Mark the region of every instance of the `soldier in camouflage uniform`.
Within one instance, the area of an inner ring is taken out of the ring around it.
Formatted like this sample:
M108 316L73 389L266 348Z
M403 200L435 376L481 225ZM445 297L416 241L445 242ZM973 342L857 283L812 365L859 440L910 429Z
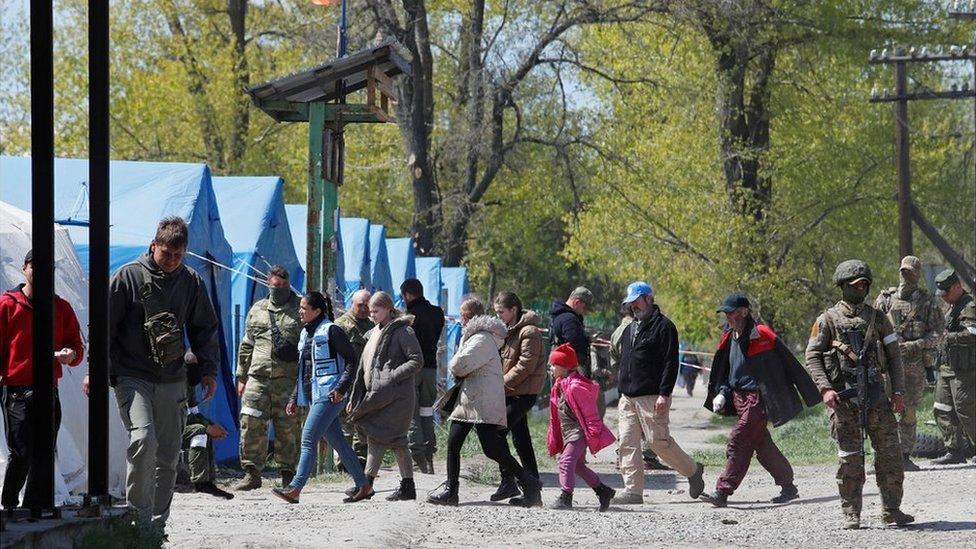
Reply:
M268 420L272 422L275 434L275 456L283 486L287 486L294 475L302 429L301 419L298 415L290 416L284 411L297 382L297 346L301 329L298 309L300 298L290 290L288 271L275 265L268 274L269 297L256 302L248 312L244 334L238 354L237 381L238 392L241 397L240 426L240 461L246 476L234 489L251 490L261 487L261 474L268 454ZM294 360L286 360L273 353L273 328L272 319L285 343L294 347Z
M369 310L368 303L371 296L370 292L366 290L359 290L353 295L350 308L341 316L335 320L335 324L340 327L347 336L356 352L357 362L361 356L366 344L366 333L375 326L369 316ZM344 408L340 413L343 432L347 440L353 448L357 456L365 463L367 448L365 437L360 435L352 424L347 421L348 414Z
M916 441L917 410L922 398L926 384L926 370L933 367L933 351L939 344L943 327L942 314L930 293L919 285L922 273L920 259L914 256L904 256L900 266L901 285L881 291L875 303L875 308L881 313L886 314L897 335L905 381L905 409L899 419L899 433L904 471L918 471L919 467L909 459Z
M198 405L196 387L199 383L199 371L195 354L191 350L186 352L184 358L187 368L187 419L182 435L182 448L186 453L189 478L196 492L203 493L226 499L233 499L233 495L221 489L214 484L216 469L213 444L213 440L220 440L226 437L228 433L221 425L213 422L200 411Z
M842 289L843 299L818 317L812 328L806 351L806 367L817 386L828 409L832 433L838 445L839 464L837 479L847 529L859 529L862 504L862 490L865 478L863 442L859 418L860 404L856 397L842 400L839 393L856 382L858 352L865 348L863 365L873 377L863 391L869 393L866 431L875 452L875 470L883 506L883 522L888 525L901 525L913 522L915 518L900 511L904 477L896 421L893 413L901 413L904 408L904 378L898 346L898 339L886 317L864 302L872 280L870 269L863 261L850 260L840 263L834 273L832 281ZM893 391L890 402L884 391L880 373L887 373Z
M967 439L971 448L976 448L976 303L971 295L965 292L954 270L948 269L939 274L935 279L939 294L944 302L945 325L946 331L934 406L934 415L947 445L947 453L942 457L932 460L933 464L963 463L965 457L964 453Z

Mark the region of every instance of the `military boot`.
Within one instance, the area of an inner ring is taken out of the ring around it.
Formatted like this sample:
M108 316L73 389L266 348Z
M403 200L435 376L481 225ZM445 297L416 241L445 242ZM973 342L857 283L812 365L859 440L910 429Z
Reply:
M914 522L915 518L911 515L904 513L898 509L892 509L888 510L883 510L882 521L886 526L902 526Z
M562 490L560 495L557 500L547 506L547 509L554 510L573 510L573 493L570 491Z
M843 529L848 530L855 530L860 529L860 518L858 514L854 513L846 513L843 525Z
M394 491L391 495L386 498L387 501L397 501L416 500L416 492L414 480L413 478L405 478L401 480L399 488Z
M937 465L959 464L965 462L965 459L959 450L952 449L948 449L946 454L940 457L930 460L930 464Z
M903 468L904 472L916 472L921 471L920 467L911 460L909 454L905 453L902 456L902 460Z
M245 467L245 476L239 483L234 486L234 490L239 491L247 491L256 489L262 487L262 478L260 472L254 467Z

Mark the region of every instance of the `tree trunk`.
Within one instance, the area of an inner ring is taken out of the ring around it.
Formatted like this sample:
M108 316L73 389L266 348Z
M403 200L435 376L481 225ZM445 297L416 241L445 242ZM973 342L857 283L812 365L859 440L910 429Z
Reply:
M248 0L227 0L228 14L233 34L234 45L234 88L236 100L234 107L235 111L232 122L230 147L227 162L228 169L233 172L238 171L241 166L247 151L247 139L249 128L250 102L248 96L242 91L250 85L250 76L246 53L246 22L248 6Z

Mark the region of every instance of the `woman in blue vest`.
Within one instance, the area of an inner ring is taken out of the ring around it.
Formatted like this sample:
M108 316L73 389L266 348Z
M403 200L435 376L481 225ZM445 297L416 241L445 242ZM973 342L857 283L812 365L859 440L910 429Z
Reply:
M343 500L348 503L370 498L374 492L355 453L343 435L338 417L347 400L346 396L354 376L356 365L355 351L345 333L333 323L334 317L331 300L315 290L305 295L300 302L299 315L304 327L301 333L298 346L300 351L298 377L295 389L286 407L286 414L295 415L298 406L308 406L310 409L303 428L300 459L295 476L288 486L272 489L275 495L290 503L298 503L301 491L309 479L316 461L318 441L324 437L331 448L337 451L342 464L352 476L358 489L354 495Z

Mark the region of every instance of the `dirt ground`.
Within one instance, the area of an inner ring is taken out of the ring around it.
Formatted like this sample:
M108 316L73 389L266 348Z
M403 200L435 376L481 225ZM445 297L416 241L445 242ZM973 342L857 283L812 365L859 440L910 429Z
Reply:
M738 547L976 547L976 464L932 467L906 476L903 510L916 516L916 524L904 529L883 529L880 522L880 501L873 477L867 479L861 531L840 530L841 513L832 466L808 466L795 468L801 499L780 506L766 501L778 492L768 474L754 465L739 491L730 497L728 509L714 509L687 496L687 482L670 471L648 472L644 505L611 507L608 513L597 513L595 494L579 481L574 499L578 510L567 512L517 508L487 500L495 487L462 480L459 508L444 508L423 503L424 495L443 481L444 463L439 463L436 476L417 474L418 502L388 502L383 499L398 483L395 471L383 471L376 484L377 494L372 500L349 505L341 502L346 484L309 484L299 505L289 505L270 495L270 485L255 492L240 493L230 502L196 494L176 494L168 530L170 547L502 547L567 547L580 545ZM708 447L707 439L724 430L711 424L698 398L675 397L672 415L673 436L687 451ZM608 485L620 490L622 482L614 467L615 454L611 447L590 460ZM553 501L559 493L556 472L547 470L543 475L545 502ZM718 470L706 469L706 489L712 490ZM462 460L462 469L474 462ZM610 411L607 425L615 423Z

